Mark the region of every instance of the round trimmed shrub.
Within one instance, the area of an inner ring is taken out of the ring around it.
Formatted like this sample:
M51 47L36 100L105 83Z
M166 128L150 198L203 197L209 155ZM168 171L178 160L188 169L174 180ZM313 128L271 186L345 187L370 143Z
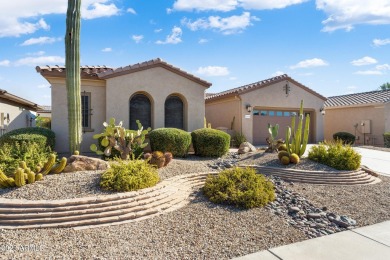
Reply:
M159 181L159 177L157 169L151 165L146 161L142 160L129 160L125 161L117 160L111 163L111 168L106 171L102 174L100 182L100 186L102 189L123 192L138 190L156 185Z
M222 131L214 129L208 128L204 128L193 131L191 134L194 150L196 155L200 156L211 157L219 157L225 154L229 151L230 141L230 135Z
M151 131L148 135L150 141L150 145L152 150L153 151L171 152L175 157L185 157L188 153L190 147L191 141L191 134L183 130L175 128L159 128Z
M356 138L355 137L353 134L346 132L338 132L334 134L333 133L333 138L335 141L340 140L341 140L343 144L354 144Z
M29 127L25 128L21 128L13 130L7 133L0 137L0 146L6 143L13 144L16 142L20 143L24 141L27 142L35 142L46 147L49 146L53 151L55 146L55 133L51 130L46 128L36 127Z
M234 167L234 168L222 171L218 175L214 176L210 175L207 177L203 191L206 197L211 201L215 203L233 205L243 208L250 208L264 206L275 198L274 184L262 175L256 174L255 169L251 168L242 168Z

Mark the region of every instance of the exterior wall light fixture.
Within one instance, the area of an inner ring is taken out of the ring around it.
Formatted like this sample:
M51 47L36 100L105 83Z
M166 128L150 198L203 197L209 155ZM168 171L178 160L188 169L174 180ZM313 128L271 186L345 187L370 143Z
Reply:
M325 108L322 106L319 111L321 111L319 112L323 115L325 115Z
M253 111L253 107L252 106L248 104L247 106L246 104L246 108L249 113Z

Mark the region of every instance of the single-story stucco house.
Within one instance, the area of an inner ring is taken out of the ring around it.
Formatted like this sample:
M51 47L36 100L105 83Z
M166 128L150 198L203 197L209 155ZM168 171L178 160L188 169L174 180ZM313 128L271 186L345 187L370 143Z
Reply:
M30 127L35 125L35 112L42 107L30 101L12 94L6 91L7 90L0 89L0 136L4 134L5 132L20 128L26 127Z
M279 124L279 138L285 139L286 126L291 125L291 116L298 114L301 100L304 100L304 114L311 114L309 142L312 143L322 141L324 137L323 130L323 108L326 98L318 93L296 81L285 74L265 80L254 83L207 96L206 99L206 120L211 123L213 128L228 129L244 134L247 140L256 145L266 144L266 139L269 135L268 128L268 123L273 125Z
M390 132L390 90L382 90L376 91L329 97L325 104L325 112L326 110L324 126L325 139L329 140L333 139L333 134L337 132L348 132L356 136L356 144L363 145L370 145L383 146L384 144L383 134L386 132Z
M125 128L137 129L136 120L139 119L145 128L150 127L154 129L164 127L173 127L189 131L204 127L205 105L205 90L210 87L211 83L194 76L159 59L149 61L115 69L106 67L91 67L87 66L81 67L81 85L83 137L81 152L90 152L89 146L97 141L92 136L103 131L103 122L107 121L112 117L116 118L117 122L122 121ZM67 96L65 80L66 74L64 66L39 66L35 68L51 85L52 102L51 106L52 120L51 126L56 135L56 152L65 153L69 151L68 142Z

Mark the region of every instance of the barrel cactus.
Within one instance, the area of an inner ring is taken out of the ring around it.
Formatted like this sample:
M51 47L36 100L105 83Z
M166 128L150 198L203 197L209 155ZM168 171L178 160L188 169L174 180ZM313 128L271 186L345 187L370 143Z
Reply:
M58 164L54 165L51 169L50 173L58 174L61 173L64 169L67 163L67 159L66 157L62 157L62 158Z
M39 181L43 180L43 174L40 173L36 175L36 179L34 180Z
M152 154L150 162L152 165L156 165L158 169L159 168L163 167L165 163L165 160L164 153L163 153L160 151L154 151Z
M28 175L28 180L27 178L28 184L31 184L35 182L36 175L35 174L35 173L30 171L27 175Z
M55 163L56 157L56 155L55 154L51 154L48 159L48 160L44 165L41 173L43 174L41 175L47 175L50 171Z
M17 187L21 187L25 185L26 183L24 170L22 168L18 168L15 173L15 183Z

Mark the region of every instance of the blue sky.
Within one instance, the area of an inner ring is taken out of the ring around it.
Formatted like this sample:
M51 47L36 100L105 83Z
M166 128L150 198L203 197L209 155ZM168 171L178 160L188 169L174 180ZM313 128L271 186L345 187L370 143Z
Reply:
M390 0L163 0L82 0L81 65L104 65L114 67L124 66L160 57L169 63L214 84L207 92L218 92L265 79L284 73L325 96L330 96L376 90L381 84L390 81ZM65 61L64 39L67 0L15 0L1 2L0 15L0 88L41 105L51 105L49 83L34 70L36 65L63 65Z

